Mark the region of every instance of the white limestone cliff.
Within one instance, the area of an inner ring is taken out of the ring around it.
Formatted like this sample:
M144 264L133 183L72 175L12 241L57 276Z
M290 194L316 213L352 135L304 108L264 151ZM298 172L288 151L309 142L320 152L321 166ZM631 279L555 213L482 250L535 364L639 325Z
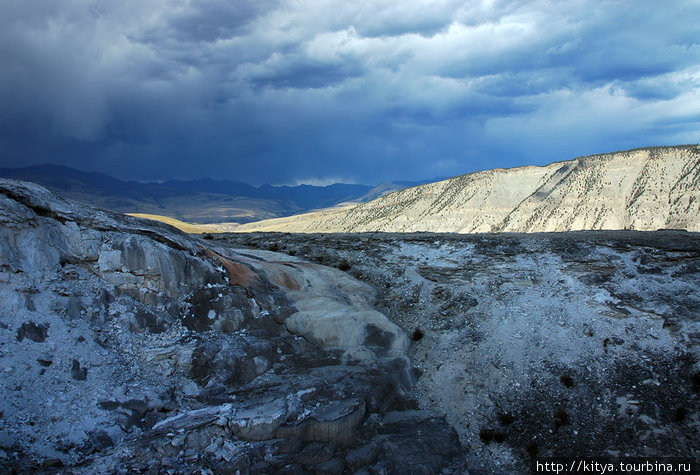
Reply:
M237 231L334 232L415 232L419 231L471 233L494 232L538 232L588 230L654 230L666 228L700 231L700 145L646 148L609 154L582 157L541 167L529 166L510 169L495 169L465 175L396 192L357 206L323 211L244 225Z

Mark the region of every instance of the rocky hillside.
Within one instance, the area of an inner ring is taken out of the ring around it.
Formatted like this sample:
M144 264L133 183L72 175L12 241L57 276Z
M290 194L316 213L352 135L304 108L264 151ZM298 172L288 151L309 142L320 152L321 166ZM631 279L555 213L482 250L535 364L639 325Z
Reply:
M285 235L219 234L199 240L161 224L105 212L64 200L38 185L0 179L0 473L345 474L526 473L534 459L551 456L670 457L698 461L700 293L700 237L681 231L474 235L442 234Z
M418 231L472 233L495 232L537 232L610 229L651 230L666 228L700 231L700 145L648 148L608 154L583 157L542 167L529 166L511 169L496 169L475 173L399 191L357 206L253 223L240 227L240 231L329 232L414 232Z
M409 395L416 375L407 357L408 335L372 306L373 289L340 270L281 255L209 246L168 226L101 211L64 200L38 185L0 179L0 472L5 473L270 473L343 473L367 468L391 474L408 465L425 474L464 468L465 461L456 432L436 413L418 410Z

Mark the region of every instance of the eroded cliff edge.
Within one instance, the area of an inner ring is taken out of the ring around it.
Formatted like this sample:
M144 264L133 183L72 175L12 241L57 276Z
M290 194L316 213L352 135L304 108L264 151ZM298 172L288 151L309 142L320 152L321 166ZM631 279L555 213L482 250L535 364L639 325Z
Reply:
M248 473L341 473L367 469L392 472L411 466L415 473L434 473L440 469L463 470L466 465L456 433L443 418L417 408L409 395L416 375L407 357L408 338L404 331L373 308L374 290L341 271L282 255L210 246L168 227L78 205L33 184L0 179L0 367L3 389L0 393L0 468L15 472L69 470L75 473L145 472L209 470Z

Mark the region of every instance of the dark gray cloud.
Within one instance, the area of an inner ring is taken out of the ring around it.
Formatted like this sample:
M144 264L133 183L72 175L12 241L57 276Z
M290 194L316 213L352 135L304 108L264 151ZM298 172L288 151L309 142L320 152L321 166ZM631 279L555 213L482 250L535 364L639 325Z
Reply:
M336 179L365 182L453 175L484 168L546 163L579 155L647 145L698 142L700 110L700 3L691 0L664 4L653 1L454 0L345 2L338 0L236 0L63 0L3 1L0 10L0 167L50 162L105 172L126 178L153 179L213 176L255 182L287 183Z
M237 0L233 2L221 0L199 0L201 1L188 3L186 8L181 9L171 14L169 25L171 30L178 40L198 42L211 42L243 35L250 31L249 25L266 12L276 7L278 2L274 2L258 0ZM155 37L159 36L156 31L151 30Z

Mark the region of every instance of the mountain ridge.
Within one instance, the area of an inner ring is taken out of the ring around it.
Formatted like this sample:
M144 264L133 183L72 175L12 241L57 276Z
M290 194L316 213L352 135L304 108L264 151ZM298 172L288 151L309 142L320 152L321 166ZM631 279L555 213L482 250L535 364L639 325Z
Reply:
M400 182L374 185L337 183L325 186L304 185L288 186L263 185L258 187L243 182L208 178L193 180L170 180L159 183L145 183L121 180L98 172L86 172L61 165L45 164L18 168L0 168L0 176L38 183L69 198L114 211L129 213L161 215L193 223L246 222L291 215L311 210L330 207L346 202L363 202L387 192L404 188L412 184Z
M391 193L372 201L341 210L329 210L244 225L237 231L328 232L447 232L470 233L501 232L539 232L604 229L626 229L649 230L669 228L700 232L700 145L680 145L664 147L647 147L612 153L583 156L542 166L529 166L480 171Z

